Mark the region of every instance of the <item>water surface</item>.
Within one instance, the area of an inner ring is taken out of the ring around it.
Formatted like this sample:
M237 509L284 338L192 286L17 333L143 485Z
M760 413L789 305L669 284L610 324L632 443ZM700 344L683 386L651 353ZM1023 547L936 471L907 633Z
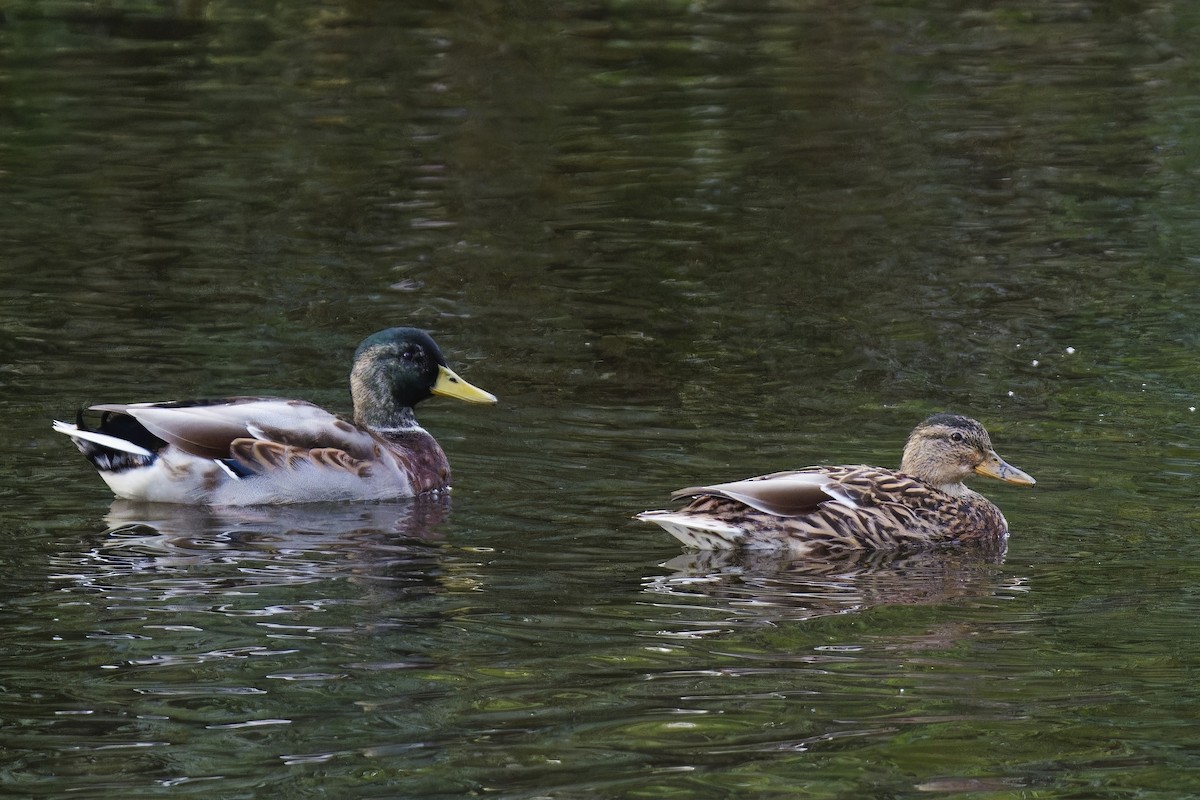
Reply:
M8 3L0 30L4 410L12 449L0 468L7 545L0 559L0 741L6 754L0 780L13 796L386 797L1176 797L1196 794L1196 645L1197 302L1195 12L1158 3L616 3L86 3ZM88 403L248 393L299 396L345 412L348 358L365 334L400 323L432 329L459 373L502 398L492 410L433 400L420 409L456 470L451 500L228 511L150 507L118 503L48 422ZM969 413L986 423L1002 455L1039 479L1035 490L978 484L1005 509L1014 537L1000 561L965 554L797 563L686 554L660 530L629 519L678 487L829 461L895 464L910 427L938 409Z

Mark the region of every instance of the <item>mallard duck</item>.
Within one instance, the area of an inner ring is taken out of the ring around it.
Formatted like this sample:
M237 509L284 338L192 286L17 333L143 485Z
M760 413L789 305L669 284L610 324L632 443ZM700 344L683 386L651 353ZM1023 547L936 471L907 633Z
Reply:
M989 435L977 420L940 412L921 422L908 437L899 471L869 466L820 466L765 475L735 482L686 488L673 493L673 499L693 498L684 508L676 511L646 511L636 518L658 524L688 547L701 550L738 548L785 551L797 556L861 549L883 550L956 543L977 542L993 546L1007 541L1007 522L998 508L962 482L973 473L1024 486L1034 485L1034 478L1005 462L994 450Z
M102 412L98 428L88 428L80 410L75 424L55 421L52 429L69 436L117 496L131 500L210 505L247 505L339 500L373 500L411 496L448 488L450 473L446 456L434 438L417 424L412 407L434 394L477 403L496 403L495 396L464 381L450 369L436 343L426 332L412 328L389 328L369 336L357 347L350 376L354 412L353 423L305 401L268 397L235 397L226 399L94 405L91 410Z

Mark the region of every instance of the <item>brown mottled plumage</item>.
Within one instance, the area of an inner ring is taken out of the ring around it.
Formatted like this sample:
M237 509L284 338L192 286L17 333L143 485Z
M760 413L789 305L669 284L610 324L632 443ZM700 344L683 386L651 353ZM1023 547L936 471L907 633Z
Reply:
M985 428L972 418L938 413L918 425L907 440L900 471L868 466L820 466L766 475L735 482L687 488L673 493L673 498L694 498L679 511L647 511L636 518L657 523L687 546L702 550L739 548L784 551L797 555L832 553L857 549L888 550L956 543L980 543L991 547L1002 546L1008 535L1007 523L998 508L981 495L967 488L962 481L974 472L1018 485L1034 485L1033 478L1003 461L994 450Z

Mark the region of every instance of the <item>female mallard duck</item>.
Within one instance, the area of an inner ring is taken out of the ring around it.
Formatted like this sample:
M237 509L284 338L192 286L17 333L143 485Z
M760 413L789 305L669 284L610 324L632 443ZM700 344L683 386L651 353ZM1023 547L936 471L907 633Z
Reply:
M217 400L97 405L90 409L102 412L98 429L87 428L80 410L76 425L55 421L53 429L70 437L117 496L131 500L212 505L245 505L340 500L372 500L411 496L448 487L450 472L446 456L434 438L417 424L412 406L435 394L477 403L496 403L496 397L462 380L447 365L437 345L426 332L411 328L392 328L375 333L362 342L355 353L350 379L354 410L353 424L306 401L267 397L237 397Z
M967 488L962 481L973 473L1024 486L1034 485L1035 479L999 458L983 425L970 418L944 413L931 416L916 427L908 438L899 471L867 466L820 466L766 475L735 482L678 490L672 498L695 498L680 511L647 511L636 517L658 524L686 545L700 550L740 548L785 551L797 556L861 549L895 549L943 544L977 542L989 545L1003 544L1009 532L1000 510L983 496Z

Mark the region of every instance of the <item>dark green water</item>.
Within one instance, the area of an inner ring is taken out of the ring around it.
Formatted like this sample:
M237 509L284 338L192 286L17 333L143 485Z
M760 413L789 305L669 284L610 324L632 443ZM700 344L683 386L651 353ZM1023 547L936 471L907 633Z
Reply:
M0 793L26 797L804 797L1171 798L1200 795L1197 448L1200 195L1200 10L1172 3L744 3L38 2L0 2L0 377L9 451L1 463ZM348 358L364 334L399 323L430 328L464 378L501 396L496 409L433 401L420 410L456 469L453 501L221 511L119 505L50 421L85 403L241 393L288 394L346 410ZM896 464L905 434L924 414L945 408L981 418L1004 456L1040 481L1032 491L979 483L1005 511L1014 533L1002 564L949 556L863 563L731 562L684 554L665 533L629 519L678 487L828 461Z

